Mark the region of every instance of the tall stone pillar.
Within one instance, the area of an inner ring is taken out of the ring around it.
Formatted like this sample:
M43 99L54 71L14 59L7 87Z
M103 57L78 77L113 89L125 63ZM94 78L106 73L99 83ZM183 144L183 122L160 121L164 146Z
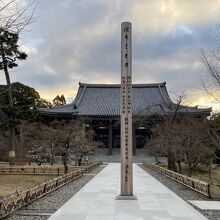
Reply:
M133 156L136 156L136 137L135 130L135 126L133 125L132 129L133 129L132 133L133 131Z
M109 130L108 143L109 155L112 155L112 120L110 120L109 125Z
M132 51L131 42L132 38L131 33L131 22L123 22L121 25L121 97L120 104L121 126L121 190L120 194L119 199L133 199L133 177L132 156L132 143L133 145L132 136Z

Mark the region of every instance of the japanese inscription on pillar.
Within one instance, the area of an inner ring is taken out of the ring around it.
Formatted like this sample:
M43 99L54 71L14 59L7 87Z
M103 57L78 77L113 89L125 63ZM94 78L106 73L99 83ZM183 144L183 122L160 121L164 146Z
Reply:
M132 64L131 49L132 51L131 44L131 22L123 22L121 25L121 106L120 104L121 113L120 111L121 117L121 196L133 196L133 182L132 159Z

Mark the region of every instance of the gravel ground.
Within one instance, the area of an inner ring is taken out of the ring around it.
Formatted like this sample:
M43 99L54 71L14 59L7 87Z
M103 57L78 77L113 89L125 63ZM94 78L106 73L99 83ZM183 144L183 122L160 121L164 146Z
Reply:
M211 198L211 199L206 197L201 194L196 192L185 186L169 178L152 169L146 167L142 165L139 166L141 167L145 170L152 176L164 185L171 190L180 197L187 202L210 220L220 220L220 211L216 210L202 210L188 202L188 200L206 200L211 201L216 200L220 200L220 199L216 198Z
M87 183L98 173L105 167L101 165L98 167L86 174L82 177L71 182L53 192L50 193L44 197L41 198L37 200L31 204L18 211L13 215L5 219L10 220L45 220L49 218L51 213L53 213L65 203L75 194Z

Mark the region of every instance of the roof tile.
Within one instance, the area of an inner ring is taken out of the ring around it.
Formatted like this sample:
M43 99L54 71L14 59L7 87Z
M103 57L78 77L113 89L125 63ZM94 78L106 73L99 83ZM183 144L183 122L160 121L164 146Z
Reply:
M73 103L61 107L45 108L40 108L39 110L41 115L54 115L73 114L81 116L120 116L120 84L89 84L79 83L79 87L77 95ZM142 116L168 113L172 112L176 104L172 102L168 94L166 87L166 83L144 84L132 84L133 115L137 115ZM197 114L205 113L205 114L209 115L211 110L210 108L201 109L193 107L184 106L180 106L179 112L187 112ZM77 107L77 109L74 109L74 102Z

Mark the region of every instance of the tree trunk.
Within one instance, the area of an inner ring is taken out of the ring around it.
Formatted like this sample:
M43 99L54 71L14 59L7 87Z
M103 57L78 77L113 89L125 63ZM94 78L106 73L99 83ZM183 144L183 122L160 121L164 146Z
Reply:
M156 163L156 164L160 164L160 158L159 153L155 153L154 155Z
M68 168L67 161L65 160L63 160L64 169L64 173L67 174L68 172Z
M188 174L189 177L192 177L193 171L193 169L189 167Z
M82 162L82 160L83 156L80 156L78 160L78 165L81 166Z
M168 159L167 157L168 161L168 169L173 171L176 172L177 170L177 169L174 156L172 152L169 150L168 153Z
M54 156L55 153L53 147L52 145L52 148L50 161L51 166L53 166L55 162L55 154Z
M66 148L64 153L62 155L62 160L64 167L64 174L67 174L68 172L68 163L67 165L68 157L67 148Z
M7 61L4 52L2 54L2 56L3 66L6 79L7 85L9 102L10 110L10 118L11 122L9 134L9 152L8 150L9 161L10 165L15 165L15 130L14 125L12 125L13 120L14 122L14 115L12 111L13 111L13 101L11 85L10 78L7 65ZM1 44L1 46L2 52L3 50L3 46Z
M182 174L182 170L181 161L179 161L181 160L177 161L178 165L178 171L181 175Z
M209 166L208 172L209 178L209 182L211 182L211 163Z
M20 130L20 143L19 154L19 158L23 160L24 158L24 140L23 127L21 127Z
M52 166L54 165L54 160L53 155L50 162L51 167Z

